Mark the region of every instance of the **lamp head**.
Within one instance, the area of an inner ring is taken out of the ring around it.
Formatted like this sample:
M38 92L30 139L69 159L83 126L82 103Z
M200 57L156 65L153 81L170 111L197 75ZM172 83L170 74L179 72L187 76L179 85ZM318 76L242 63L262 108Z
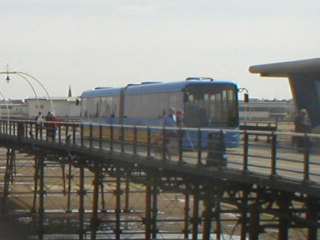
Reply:
M8 74L6 78L7 83L11 82L10 81L10 78Z

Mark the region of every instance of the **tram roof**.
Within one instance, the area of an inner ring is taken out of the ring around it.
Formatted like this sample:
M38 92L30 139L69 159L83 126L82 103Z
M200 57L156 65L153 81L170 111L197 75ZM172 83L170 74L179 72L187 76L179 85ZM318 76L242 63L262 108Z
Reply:
M284 62L274 63L259 65L250 66L248 70L252 73L259 73L263 77L289 77L290 75L297 74L301 74L320 73L320 58L312 58L314 59L309 59L294 61Z
M218 85L227 84L231 84L236 85L235 83L227 81L205 81L201 80L203 81L182 81L178 82L158 83L152 83L132 85L128 85L126 90L126 94L133 94L144 93L149 92L147 93L166 92L172 92L179 91L185 87L189 85L204 84L214 84ZM122 88L113 88L109 87L111 88L100 88L86 91L82 93L82 97L92 97L99 96L103 95L107 93L109 95L119 95Z

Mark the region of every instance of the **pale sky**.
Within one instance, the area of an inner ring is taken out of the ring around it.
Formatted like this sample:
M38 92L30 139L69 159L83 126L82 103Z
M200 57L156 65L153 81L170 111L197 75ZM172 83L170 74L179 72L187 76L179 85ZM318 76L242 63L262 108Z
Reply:
M5 71L8 63L11 71L25 72L35 77L45 86L51 97L66 96L70 84L74 95L80 95L82 91L99 86L108 86L115 87L147 81L158 81L167 82L181 80L191 76L213 77L215 79L232 81L249 90L250 97L269 99L290 99L291 95L287 79L262 78L258 75L249 73L248 68L252 65L315 58L320 57L320 0L268 0L264 1L250 0L115 0L0 0L0 71ZM22 77L12 76L9 85L5 81L6 75L0 75L0 91L5 98L21 98L34 97L32 89ZM47 95L35 82L31 81L39 97Z

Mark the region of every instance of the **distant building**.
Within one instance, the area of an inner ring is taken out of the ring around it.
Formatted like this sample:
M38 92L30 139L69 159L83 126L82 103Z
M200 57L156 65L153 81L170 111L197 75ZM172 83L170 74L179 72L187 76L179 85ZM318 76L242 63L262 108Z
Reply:
M239 114L241 120L275 120L273 121L282 120L291 120L294 115L296 111L295 104L293 100L266 100L250 99L249 103L243 102L239 102Z
M79 117L80 115L80 106L78 106L76 97L54 97L49 100L48 98L29 98L25 100L27 104L28 108L28 116L30 117L37 116L38 112L41 111L43 115L46 115L48 111L52 111L54 112L56 116L63 118L72 118Z
M24 100L0 100L0 118L8 118L6 117L15 118L33 118L38 115L38 113L40 110L45 117L48 111L52 111L59 117L63 119L74 118L80 118L80 106L78 106L76 97L55 97L50 99L46 98L28 98Z
M28 116L28 107L27 103L23 100L11 100L5 101L7 100L1 100L0 103L0 118L14 117L17 118L24 118Z

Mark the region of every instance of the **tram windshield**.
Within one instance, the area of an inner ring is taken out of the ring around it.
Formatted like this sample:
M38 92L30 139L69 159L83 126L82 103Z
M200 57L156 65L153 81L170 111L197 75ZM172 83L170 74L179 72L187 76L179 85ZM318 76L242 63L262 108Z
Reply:
M199 85L192 85L188 86L185 90L184 105L185 103L185 117L184 122L187 127L224 127L226 126L233 127L237 126L239 122L238 117L237 93L237 89L235 85L229 84L210 85L204 84Z

